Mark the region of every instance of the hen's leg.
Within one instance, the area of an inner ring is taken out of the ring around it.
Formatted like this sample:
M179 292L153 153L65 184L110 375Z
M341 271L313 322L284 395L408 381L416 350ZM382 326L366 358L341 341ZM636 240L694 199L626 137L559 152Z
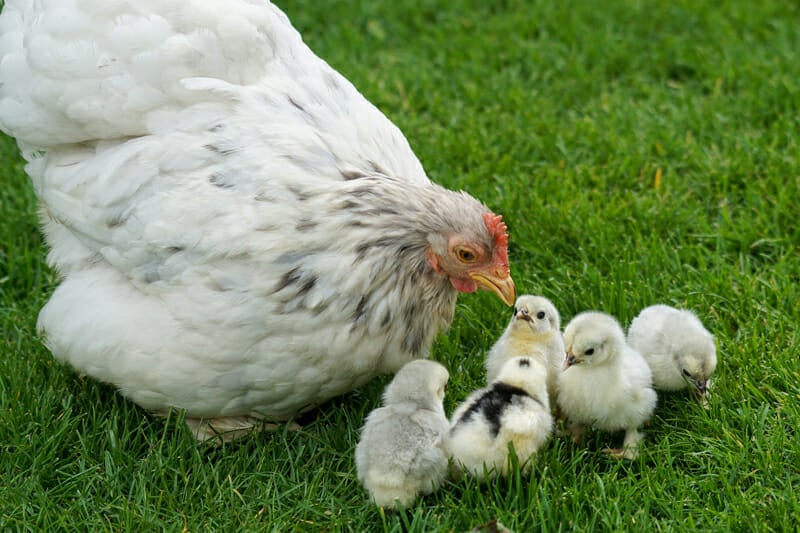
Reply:
M250 416L233 416L235 417L201 418L186 417L185 421L193 436L200 442L216 441L216 443L229 442L245 436L253 431L274 431L280 428L281 424L264 422L261 418ZM290 430L298 430L302 427L292 421L288 426Z

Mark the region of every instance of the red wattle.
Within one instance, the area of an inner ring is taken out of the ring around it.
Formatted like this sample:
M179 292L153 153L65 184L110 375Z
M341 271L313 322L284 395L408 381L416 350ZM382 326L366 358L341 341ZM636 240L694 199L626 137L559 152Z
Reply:
M471 293L477 291L477 285L475 281L471 279L465 279L467 280L460 279L450 278L450 282L457 291L467 293Z

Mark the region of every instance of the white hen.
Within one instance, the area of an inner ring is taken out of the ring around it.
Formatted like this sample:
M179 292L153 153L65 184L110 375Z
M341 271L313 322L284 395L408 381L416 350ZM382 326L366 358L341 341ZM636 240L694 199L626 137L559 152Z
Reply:
M235 436L264 419L284 420L427 354L434 337L451 322L457 294L487 287L511 305L515 289L509 274L505 225L475 198L431 184L400 131L347 81L308 49L283 13L266 1L138 0L8 0L0 18L0 128L17 138L40 202L50 260L64 279L38 318L53 356L100 380L116 385L122 394L153 412L182 408L199 439L230 430Z
M558 401L561 411L570 422L577 440L586 425L607 431L626 431L622 449L606 451L618 457L632 459L638 456L638 447L641 436L638 430L651 416L656 406L657 396L652 387L651 372L644 358L637 352L626 345L624 333L616 319L604 313L592 311L577 314L564 329L564 341L567 353L564 363L565 369L559 376L558 391Z
M394 508L397 502L406 507L420 494L427 494L437 489L446 478L448 471L448 437L449 425L442 403L449 374L443 366L432 361L411 361L400 369L385 391L383 407L373 410L368 417L362 431L360 440L356 448L356 462L359 479L377 505Z
M698 392L703 400L710 385L710 379L717 366L716 348L713 335L709 333L697 317L690 311L660 304L647 307L633 320L629 328L627 339L628 344L643 355L651 369L655 388L669 391L690 388Z
M541 296L521 295L515 303L512 318L502 336L497 340L488 353L486 362L487 382L491 383L499 375L500 369L508 359L517 356L527 356L535 358L547 368L547 389L551 405L555 406L556 401L557 381L565 355L565 351L560 326L560 315L551 301Z

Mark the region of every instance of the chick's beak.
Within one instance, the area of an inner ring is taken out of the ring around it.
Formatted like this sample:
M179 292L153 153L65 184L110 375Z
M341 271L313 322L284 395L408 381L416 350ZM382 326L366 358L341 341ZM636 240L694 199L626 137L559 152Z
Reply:
M578 361L576 357L570 352L568 352L564 361L563 366L563 370L567 369L571 366L578 363Z
M468 275L477 283L479 287L490 291L494 293L508 306L513 306L516 299L516 291L514 282L509 274L501 275L491 275L484 272L473 272Z
M707 389L707 380L699 380L694 382L694 384L700 394L703 395L706 393Z

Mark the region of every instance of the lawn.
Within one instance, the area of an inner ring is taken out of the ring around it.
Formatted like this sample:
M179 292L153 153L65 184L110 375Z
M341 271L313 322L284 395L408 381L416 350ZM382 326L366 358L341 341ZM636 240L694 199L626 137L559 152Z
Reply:
M708 411L683 394L661 394L639 459L621 463L602 454L602 447L621 443L621 435L600 433L581 446L557 437L541 452L529 476L513 475L497 482L453 481L403 513L385 513L370 505L356 479L353 453L363 419L379 403L385 377L326 406L300 431L256 435L223 447L197 446L177 415L167 420L153 418L106 387L55 362L35 334L36 316L56 283L37 224L36 201L12 139L0 139L0 352L0 529L12 531L465 531L495 518L515 531L794 531L800 511L800 360L797 356L800 316L800 227L797 223L800 179L800 5L786 0L505 2L466 0L406 2L280 1L279 2L312 48L343 74L402 129L433 180L450 188L464 188L504 215L509 225L512 271L520 292L547 295L560 310L563 324L580 311L594 308L614 314L625 327L641 308L658 301L694 310L716 337L720 359ZM510 314L495 297L485 293L461 296L452 329L437 341L431 356L449 367L452 376L445 405L448 412L483 380L483 354L501 333Z

